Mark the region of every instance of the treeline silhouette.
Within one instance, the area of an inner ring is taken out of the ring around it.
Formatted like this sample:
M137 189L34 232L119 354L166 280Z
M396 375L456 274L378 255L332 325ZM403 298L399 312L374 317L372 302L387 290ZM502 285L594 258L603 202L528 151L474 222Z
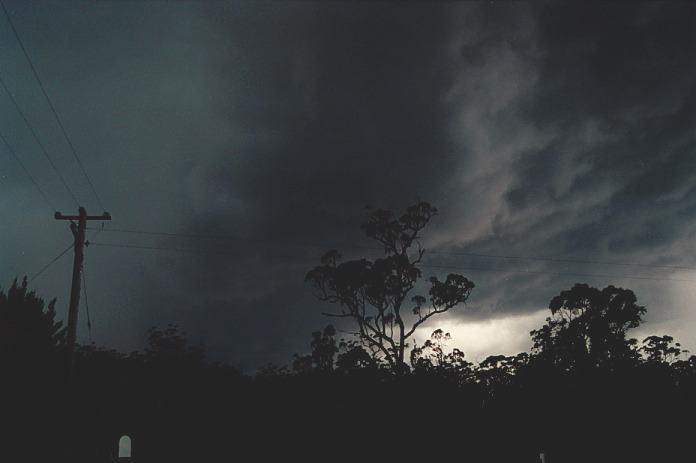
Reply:
M5 451L15 461L112 461L120 435L132 436L135 461L224 461L247 454L267 459L277 454L315 459L364 455L386 459L457 455L459 461L537 461L543 451L547 461L664 461L665 456L687 448L696 398L696 356L688 356L670 336L649 336L640 344L625 335L629 328L638 326L645 309L637 305L632 291L611 287L602 290L579 284L559 295L550 304L552 316L533 334L534 350L513 356L490 356L478 364L470 363L459 349L446 349L449 334L436 330L429 341L411 351L409 371L397 370L353 339L339 339L333 325L311 334L309 354L297 355L288 367L267 366L249 375L223 364L208 362L203 346L191 346L176 326L149 329L147 349L127 354L86 345L78 348L74 379L68 382L63 327L56 319L53 301L47 305L23 284L15 283L0 295L0 351Z
M335 251L327 253L321 264L306 275L320 298L339 307L333 314L356 327L354 336L339 333L333 324L310 334L306 353L297 354L284 366L267 365L250 374L207 359L205 347L191 344L177 326L153 327L147 333L147 348L128 354L90 345L77 348L72 378L68 376L64 326L56 318L55 301L46 303L27 287L26 279L0 291L0 353L3 432L2 461L25 462L45 461L104 462L116 460L119 436L132 437L134 462L193 462L290 460L305 461L423 461L427 460L531 462L558 462L689 461L696 396L696 360L669 335L651 336L639 341L630 337L630 331L641 324L646 311L631 290L609 286L601 290L581 283L561 292L549 302L549 316L541 327L531 332L532 350L511 356L496 355L472 364L461 350L447 348L451 335L436 329L425 343L416 344L410 336L421 322L466 301L474 284L459 275L428 279L428 296L407 296L422 276L416 269L424 252L418 243L418 234L436 210L421 202L396 219L389 211L372 211L365 232L385 245L385 258L343 262Z

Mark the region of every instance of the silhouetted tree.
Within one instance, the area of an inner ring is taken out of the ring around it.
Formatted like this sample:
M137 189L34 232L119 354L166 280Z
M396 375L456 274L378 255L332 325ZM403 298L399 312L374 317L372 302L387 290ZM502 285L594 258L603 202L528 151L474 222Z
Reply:
M336 370L343 373L354 373L359 371L366 372L373 372L380 368L382 364L379 357L374 355L367 351L361 342L353 339L342 339L339 343L339 352L336 363Z
M287 377L290 373L286 366L279 366L272 363L268 363L257 370L255 377L257 380L266 381L271 381L282 378Z
M67 360L63 350L66 332L62 322L56 320L55 299L45 305L44 300L28 289L26 277L20 284L15 279L6 292L0 291L0 363L4 376L4 384L13 383L19 387L23 384L34 386L47 381L59 381L67 372Z
M67 359L64 355L65 330L61 322L56 321L55 299L45 305L42 299L29 289L25 277L20 284L15 280L6 292L0 290L0 395L2 402L1 422L3 430L2 449L3 461L51 461L61 449L66 436L59 424L66 416L66 409L58 398L68 393L65 387L67 368Z
M26 276L22 281L21 286L16 279L6 293L0 290L0 352L7 353L45 353L63 345L65 338L65 329L62 322L55 320L55 299L51 300L45 308L43 300L32 291L28 291Z
M425 253L419 241L421 231L438 211L425 201L407 208L406 212L397 218L391 211L381 209L373 210L362 227L367 237L381 243L386 257L372 261L365 259L340 262L340 254L334 250L327 252L321 259L322 264L307 273L305 280L313 285L320 300L341 305L339 313L326 314L335 317L351 318L358 324L358 336L371 351L383 357L388 364L398 370L408 369L404 361L408 340L420 325L435 315L443 313L467 300L475 284L459 274L449 274L443 282L436 277L430 277L429 299L419 294L410 297L413 304L409 311L405 306L406 299L422 276L419 266ZM409 325L408 311L414 317Z
M553 316L546 319L546 323L542 328L531 332L534 344L533 351L538 358L551 363L566 370L571 370L579 366L603 366L611 368L618 363L637 360L636 339L626 339L626 330L639 326L646 311L644 307L637 304L636 296L632 291L612 286L600 290L584 284L576 284L572 289L563 291L551 300L549 307Z
M673 363L671 365L678 379L678 383L684 388L694 390L696 387L696 356L692 355L687 360L677 360Z
M496 396L499 390L509 386L514 381L515 377L529 362L529 358L527 353L521 353L514 356L494 355L488 357L478 364L475 370L475 376L477 380L491 396Z
M639 350L645 355L648 362L662 363L666 363L670 364L678 360L681 355L689 351L681 349L681 344L677 342L674 342L674 337L666 335L660 336L653 335L643 339L643 346Z
M336 331L332 325L328 325L321 331L316 331L312 333L311 350L311 354L302 356L295 353L295 359L293 363L293 370L296 372L307 372L313 370L324 372L332 371L334 366L334 358L339 349L334 338Z
M452 386L460 387L473 381L473 364L467 361L463 352L456 348L448 352L446 346L451 337L450 333L445 333L441 328L432 332L430 338L421 345L416 345L411 349L410 358L412 368L414 373L423 379L427 377L434 380L443 381Z
M145 358L150 361L167 362L174 364L203 364L206 355L204 346L193 346L189 344L185 333L181 332L178 326L170 323L166 328L152 327L148 330L148 346L144 353Z
M464 355L460 350L455 348L450 353L446 353L446 344L451 338L450 333L446 333L441 329L437 329L431 333L430 339L426 340L421 346L415 345L410 354L411 366L418 371L429 371L437 367L448 368L453 368L457 365L462 364L471 365L463 360Z

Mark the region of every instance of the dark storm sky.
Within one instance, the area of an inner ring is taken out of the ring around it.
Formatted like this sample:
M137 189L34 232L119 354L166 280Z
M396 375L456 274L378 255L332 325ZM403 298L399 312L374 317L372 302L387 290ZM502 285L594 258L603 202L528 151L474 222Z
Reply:
M196 341L206 342L213 356L251 369L269 361L283 363L306 348L309 333L327 323L302 278L326 247L366 244L358 227L367 205L399 209L422 198L435 204L441 212L425 235L426 247L432 250L696 267L693 242L696 223L696 5L685 3L578 2L573 4L504 2L467 3L279 2L7 2L9 12L107 209L115 218L108 228L225 235L227 239L209 240L103 232L93 242L193 249L206 252L180 252L91 246L87 251L86 272L95 343L129 350L142 346L147 326L177 323ZM662 280L696 280L696 270L482 258L436 254L430 264L522 271L606 275L599 277L461 270L477 284L468 306L440 320L472 358L528 348L528 331L541 324L548 299L577 281L633 288L649 312L642 332L672 333L689 348L696 349L695 282ZM15 275L33 274L71 242L70 235L3 147L0 156L0 282L5 288ZM0 16L0 73L30 119L65 178L91 213L101 212L56 125L6 20ZM5 94L0 93L0 129L58 208L68 213L75 207ZM65 316L71 261L67 255L33 283L43 297L57 297L60 316ZM82 311L79 338L88 342ZM359 250L345 247L347 256L356 257Z

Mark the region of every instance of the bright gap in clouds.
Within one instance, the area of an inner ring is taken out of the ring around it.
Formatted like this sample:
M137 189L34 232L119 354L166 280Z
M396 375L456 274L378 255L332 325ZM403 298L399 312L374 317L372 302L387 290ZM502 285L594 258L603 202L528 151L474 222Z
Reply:
M479 362L491 355L514 355L521 352L529 352L532 346L532 342L529 332L542 326L549 315L549 309L543 309L530 313L506 317L483 320L464 320L453 318L443 318L430 321L419 328L415 335L419 345L429 338L432 332L438 328L451 334L451 339L446 346L446 351L457 348L464 352L466 360L474 362Z
M670 335L686 349L690 352L687 356L696 353L696 311L694 307L696 300L696 287L693 283L674 282L660 292L653 290L653 294L646 290L646 296L651 299L642 302L640 294L637 301L646 307L647 311L642 326L628 332L629 336L637 339L640 343L649 335ZM694 279L693 272L678 272L670 274L670 278L679 279Z
M419 345L429 338L432 332L438 328L450 333L452 339L446 345L446 351L457 348L463 351L468 361L479 362L491 355L514 355L521 352L529 352L532 346L530 332L543 326L550 313L548 307L529 313L482 320L470 320L458 318L453 314L447 314L442 318L431 319L417 330L415 336ZM647 310L643 323L637 328L628 331L628 337L637 339L640 345L647 336L667 334L671 336L692 354L696 354L696 311L693 306L696 299L696 286L680 282L673 284L659 292L643 294L637 291L638 303L645 306ZM671 275L670 278L681 279L693 278L692 274L684 272ZM664 307L673 308L668 313Z

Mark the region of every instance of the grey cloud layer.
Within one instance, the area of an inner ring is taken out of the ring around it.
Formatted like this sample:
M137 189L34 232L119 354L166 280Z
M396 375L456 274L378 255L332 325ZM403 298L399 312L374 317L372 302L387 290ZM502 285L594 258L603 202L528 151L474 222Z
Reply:
M155 244L202 247L208 254L136 254L99 249L100 283L108 324L137 334L102 333L109 343L129 344L151 323L178 322L222 357L247 366L288 359L291 352L303 349L308 333L322 324L319 307L301 280L325 246L361 242L358 226L366 205L399 208L421 198L435 203L442 212L426 238L428 247L495 254L561 256L688 265L695 207L694 144L695 8L687 4L561 6L517 3L413 4L247 2L132 6L108 3L96 10L74 7L62 18L75 26L64 47L41 42L42 56L63 56L52 67L69 70L68 61L80 61L92 79L56 79L67 98L85 96L110 117L95 117L81 142L101 155L88 161L125 226L231 235L230 240L187 243L170 239ZM478 285L463 319L496 317L539 310L554 294L581 278L533 274L521 275L465 271ZM613 283L634 288L659 321L677 317L686 298L678 285L602 278L589 281L598 285ZM433 264L581 273L630 274L636 269L432 256ZM55 28L61 24L39 7L20 10ZM85 117L78 107L63 101L71 121ZM85 48L82 38L97 36L97 45ZM126 237L108 234L108 239L126 241ZM109 142L123 149L104 148Z

